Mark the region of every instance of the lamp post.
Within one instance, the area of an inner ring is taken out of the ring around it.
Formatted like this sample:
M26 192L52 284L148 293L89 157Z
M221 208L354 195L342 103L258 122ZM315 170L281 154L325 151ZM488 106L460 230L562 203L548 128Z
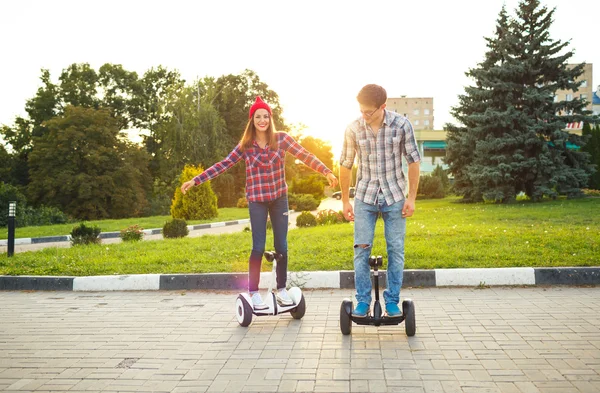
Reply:
M15 221L16 205L16 201L9 201L8 228L8 246L7 253L9 257L14 254L15 232Z

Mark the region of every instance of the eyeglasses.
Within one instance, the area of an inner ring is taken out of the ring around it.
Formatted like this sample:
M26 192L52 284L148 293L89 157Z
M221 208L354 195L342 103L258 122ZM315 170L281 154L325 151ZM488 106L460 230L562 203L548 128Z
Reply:
M377 109L370 111L364 111L360 110L361 114L367 117L371 117L376 111L380 109L381 108L377 108Z

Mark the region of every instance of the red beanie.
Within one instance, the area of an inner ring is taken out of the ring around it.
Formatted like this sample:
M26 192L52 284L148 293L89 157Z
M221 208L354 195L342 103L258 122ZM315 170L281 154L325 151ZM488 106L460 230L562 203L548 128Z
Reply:
M249 114L249 118L253 118L252 117L256 110L261 109L266 109L271 116L273 114L272 113L271 109L268 104L263 101L260 96L257 96L256 99L255 103L251 106Z

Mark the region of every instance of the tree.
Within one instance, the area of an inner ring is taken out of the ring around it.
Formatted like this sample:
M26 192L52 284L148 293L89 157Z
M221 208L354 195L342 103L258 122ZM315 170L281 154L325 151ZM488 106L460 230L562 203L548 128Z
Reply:
M585 123L582 130L582 136L588 140L582 149L590 155L590 160L593 165L595 165L595 172L591 175L589 183L589 188L600 190L600 124L595 124L593 128L589 123Z
M49 132L43 136L34 138L34 145L29 157L30 174L31 182L27 189L30 199L34 203L57 207L66 213L79 219L121 218L142 215L149 205L146 198L151 180L147 167L148 156L143 150L126 142L120 134L118 122L108 109L97 109L66 106L64 115L45 122Z
M549 11L536 0L522 0L516 11L516 18L510 18L503 7L498 17L495 38L486 38L488 49L484 61L465 74L475 80L475 85L466 87L464 95L459 96L459 105L452 109L453 116L461 122L461 126L448 125L448 144L446 160L455 179L455 191L467 201L492 200L500 202L513 201L519 192L524 192L533 200L540 200L544 195L554 197L559 194L575 195L584 186L591 171L587 154L571 148L572 145L582 146L583 142L578 136L565 131L566 122L590 120L579 97L572 101L554 102L555 92L560 89L577 90L578 84L575 80L582 73L583 65L567 68L567 60L573 55L573 51L563 52L568 44L550 40L549 32L554 10Z
M171 208L171 214L173 218L188 220L209 219L214 218L218 216L217 203L217 198L210 186L210 181L192 188L184 195L180 188L183 183L192 179L204 171L201 166L186 165L183 169L175 191Z

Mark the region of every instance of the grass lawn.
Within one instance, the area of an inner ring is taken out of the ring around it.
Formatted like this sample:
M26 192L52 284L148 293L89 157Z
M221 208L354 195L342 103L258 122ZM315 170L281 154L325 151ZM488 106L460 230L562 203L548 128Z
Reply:
M154 216L150 217L145 217L124 219L87 221L86 224L93 225L97 225L101 228L102 232L112 232L119 231L133 225L137 224L146 229L162 228L165 223L171 219L171 216ZM60 236L70 234L73 227L79 223L65 224L16 228L15 235L16 238L29 238L49 236ZM192 220L188 221L188 225L224 221L228 221L249 218L248 208L222 208L218 210L219 217L207 220ZM8 239L8 228L0 228L0 239Z
M600 198L552 201L541 203L520 203L509 205L479 204L470 205L457 203L455 199L448 198L443 200L417 200L417 213L407 221L406 254L405 269L547 266L600 266ZM48 248L35 252L16 253L11 259L4 253L0 258L0 275L66 275L73 276L152 273L246 272L251 243L251 232L232 233L191 238L59 248ZM346 224L291 230L288 237L289 249L289 271L322 270L353 270L353 224ZM382 220L377 225L373 253L386 257ZM267 237L267 250L272 242L272 236ZM267 272L270 267L265 261L262 269Z

